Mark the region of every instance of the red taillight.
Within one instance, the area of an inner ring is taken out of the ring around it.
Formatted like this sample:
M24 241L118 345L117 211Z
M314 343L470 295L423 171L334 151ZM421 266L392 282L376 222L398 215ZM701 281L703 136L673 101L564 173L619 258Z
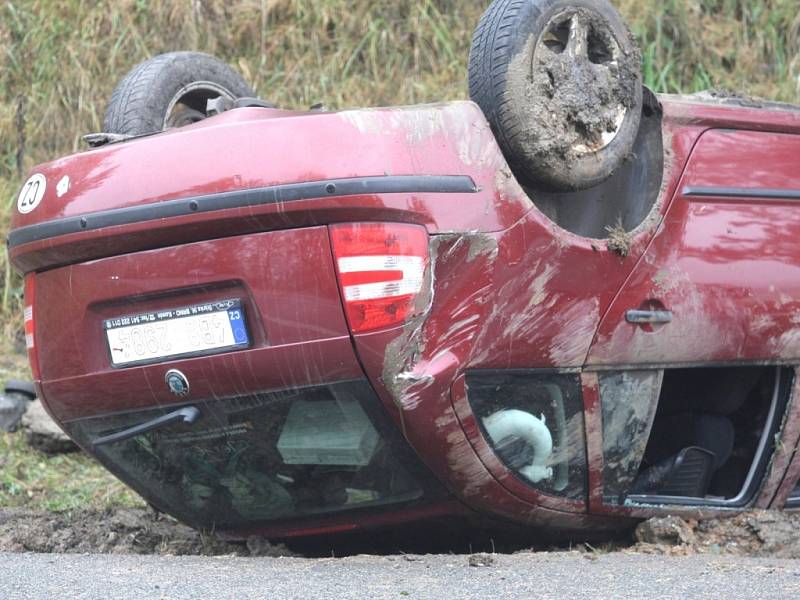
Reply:
M36 381L41 379L38 357L36 346L34 312L35 290L35 274L31 273L25 276L24 283L24 327L26 347L33 376Z
M330 226L333 251L341 291L351 332L357 333L400 324L420 312L421 308L416 306L417 296L422 290L429 260L428 237L424 227L412 225L375 223L355 223Z

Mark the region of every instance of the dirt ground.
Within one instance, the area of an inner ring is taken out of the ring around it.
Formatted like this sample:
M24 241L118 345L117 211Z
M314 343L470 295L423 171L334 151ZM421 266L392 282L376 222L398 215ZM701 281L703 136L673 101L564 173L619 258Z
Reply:
M291 552L283 545L274 545L256 538L240 543L224 542L212 534L203 534L151 510L128 508L99 511L77 511L69 513L55 513L24 509L0 508L0 552L75 553L110 554L210 555L263 556L292 556Z
M54 513L21 509L0 509L0 552L187 555L297 556L283 544L274 544L254 537L244 542L226 542L211 534L200 533L165 516L148 509L123 508L104 511L76 511L69 513ZM610 548L626 552L680 556L704 554L800 559L800 513L758 511L743 514L729 519L699 522L673 517L654 518L639 525L635 533L635 542L615 542ZM607 551L601 545L577 545L590 558Z
M746 556L800 559L800 512L791 513L775 511L753 511L727 519L700 522L673 517L653 518L639 525L636 531L637 544L632 548L638 552L677 555L704 554L722 554Z

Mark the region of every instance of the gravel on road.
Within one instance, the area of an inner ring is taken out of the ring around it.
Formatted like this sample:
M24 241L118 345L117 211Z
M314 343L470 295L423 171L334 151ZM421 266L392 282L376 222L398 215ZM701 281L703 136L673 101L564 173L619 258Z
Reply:
M630 553L590 554L573 552L478 555L411 555L379 556L363 555L328 559L102 555L0 554L0 586L4 598L29 600L59 598L102 599L143 599L249 598L380 599L429 598L441 599L494 598L512 599L547 598L690 598L694 597L777 598L800 598L800 561L701 555L674 557Z

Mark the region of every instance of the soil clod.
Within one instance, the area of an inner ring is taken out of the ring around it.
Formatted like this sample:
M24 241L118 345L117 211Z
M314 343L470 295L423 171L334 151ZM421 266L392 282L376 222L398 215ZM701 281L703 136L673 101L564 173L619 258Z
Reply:
M687 520L675 516L653 518L640 524L636 530L637 545L633 548L640 552L663 554L728 554L742 556L769 557L796 559L800 558L800 514L777 511L752 511L727 519L701 521Z
M606 228L608 235L607 245L608 249L621 257L627 257L630 253L631 236L620 223L612 227L608 227Z
M469 566L474 567L489 567L495 564L495 558L491 554L485 553L479 553L477 554L473 554L468 557L468 562Z

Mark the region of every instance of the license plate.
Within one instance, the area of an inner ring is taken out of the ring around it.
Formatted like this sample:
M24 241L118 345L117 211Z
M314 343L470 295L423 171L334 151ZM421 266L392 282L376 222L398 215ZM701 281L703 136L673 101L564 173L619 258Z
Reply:
M103 323L113 366L122 366L146 362L156 362L162 359L208 354L249 346L249 340L241 300L234 299L175 309L171 309L109 319Z

